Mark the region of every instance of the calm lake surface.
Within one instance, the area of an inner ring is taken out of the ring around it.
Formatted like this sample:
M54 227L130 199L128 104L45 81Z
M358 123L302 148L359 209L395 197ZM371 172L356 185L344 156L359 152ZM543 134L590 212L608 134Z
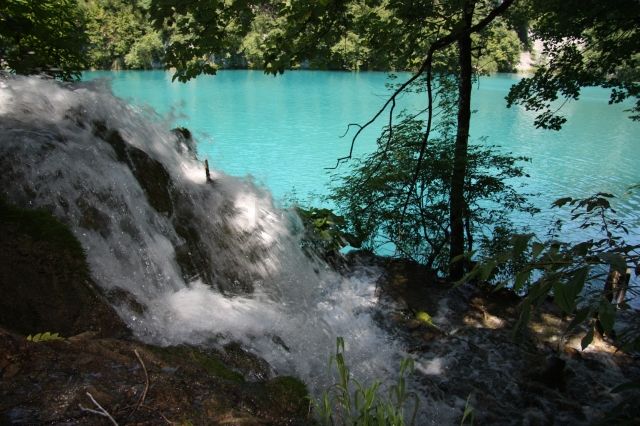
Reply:
M306 71L287 72L279 77L267 76L260 71L222 71L216 76L204 76L186 84L171 81L171 74L163 71L130 71L108 72L85 72L84 79L108 78L116 95L142 107L149 106L168 119L171 125L184 126L192 130L198 142L199 155L215 167L233 175L250 175L259 183L269 188L276 199L283 200L293 197L305 202L311 196L326 194L332 179L326 168L335 166L335 159L348 153L351 137L341 138L349 123L364 123L373 115L387 98L387 73L365 72L357 73ZM544 211L534 218L516 217L517 222L541 233L558 217L566 217L566 212L549 208L552 202L562 196L583 197L602 191L620 196L613 204L630 228L632 241L640 241L640 222L638 213L640 190L626 194L628 186L640 182L640 151L637 146L640 124L628 120L624 105L608 105L608 92L597 88L584 89L580 102L570 102L562 108L569 121L560 132L534 129L533 114L518 108L506 109L504 100L509 88L519 78L514 75L497 75L479 79L473 94L474 113L471 128L471 143L499 145L516 155L529 156L533 161L524 165L530 177L522 181L523 191L538 194L531 201ZM361 155L372 151L383 124L383 120L363 134L356 147L356 154ZM402 97L397 110L424 105L423 97L412 95Z

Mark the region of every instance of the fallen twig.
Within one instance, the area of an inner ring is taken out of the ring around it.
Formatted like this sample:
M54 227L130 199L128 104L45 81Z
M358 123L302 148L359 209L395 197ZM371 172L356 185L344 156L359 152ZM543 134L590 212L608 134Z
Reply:
M86 392L87 396L91 399L92 403L99 409L97 410L87 408L78 403L78 405L81 411L87 412L105 417L109 419L114 426L118 426L118 424L110 414L99 404L89 392Z
M137 358L143 369L145 376L145 386L142 394L139 400L133 410L128 414L127 418L131 417L138 409L143 403L146 397L150 383L148 373L145 365L136 348L134 352Z

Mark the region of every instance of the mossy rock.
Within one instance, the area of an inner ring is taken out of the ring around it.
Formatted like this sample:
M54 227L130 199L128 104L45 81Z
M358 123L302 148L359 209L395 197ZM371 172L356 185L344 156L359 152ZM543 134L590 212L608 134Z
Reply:
M155 346L152 350L167 363L182 363L186 360L192 361L193 365L201 369L209 375L234 382L244 382L244 378L242 374L230 368L222 362L218 354L212 350L203 349L184 345L159 348Z
M268 394L274 404L289 411L297 412L298 415L303 416L308 411L309 399L309 394L306 385L297 378L289 376L280 376L268 381L265 386Z
M285 376L280 376L265 382L257 384L259 386L254 392L254 398L255 410L253 414L258 417L268 419L275 424L283 424L284 419L288 419L285 424L294 424L305 425L314 424L313 420L310 416L310 398L305 384L295 377ZM299 419L305 419L302 423Z
M277 378L269 381L250 382L220 378L220 360L208 350L185 346L162 348L142 344L129 339L96 338L91 336L77 336L64 341L30 342L22 336L7 332L0 326L0 377L0 424L58 424L63 420L65 424L84 425L107 424L97 416L81 411L79 405L90 406L87 391L114 417L118 424L155 425L163 424L202 425L230 424L239 425L308 425L313 423L308 414L308 403L303 394L304 385L292 378ZM137 410L132 410L140 400L140 394L147 379L150 383L144 404Z
M85 331L99 331L106 335L125 335L127 328L99 291L91 279L82 246L67 227L45 210L31 210L15 207L0 199L0 232L2 236L0 244L0 324L21 334L32 334L45 331L57 332L66 337Z
M223 362L238 371L242 373L246 380L251 381L259 381L264 380L272 376L271 368L265 360L246 350L238 343L232 342L225 345L224 350L220 355Z
M260 424L279 424L304 425L313 424L313 419L309 418L309 398L306 385L295 377L283 376L265 380L250 381L253 373L249 371L257 365L266 365L265 361L241 349L238 344L230 344L222 351L184 345L167 347L148 347L151 351L170 367L177 368L181 375L192 374L199 371L209 377L218 380L218 386L225 391L205 403L203 409L213 424L226 416L239 424L256 424L250 420L261 419Z

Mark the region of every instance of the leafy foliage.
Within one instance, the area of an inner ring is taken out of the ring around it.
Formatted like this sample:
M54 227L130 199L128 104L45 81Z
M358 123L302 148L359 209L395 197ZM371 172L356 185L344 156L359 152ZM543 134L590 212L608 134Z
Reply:
M386 128L377 142L379 148L364 160L359 161L348 175L340 177L339 185L333 189L332 197L347 219L348 230L365 243L365 248L374 249L379 245L392 242L400 255L445 272L448 262L448 240L450 229L447 223L454 149L455 77L443 75L439 77L439 120L435 128L438 136L429 140L424 155L425 160L414 184L414 170L425 129L423 121L416 117L406 117L396 125ZM473 250L475 237L487 232L491 234L496 225L507 225L507 211L535 212L524 196L508 183L509 179L526 175L518 163L528 159L501 153L496 146L470 145L467 162L468 171L464 187L466 203L465 215L468 249Z
M637 296L637 292L622 281L613 283L614 277L624 277L630 267L640 272L640 245L629 244L624 240L627 230L623 223L610 215L615 212L611 207L612 194L600 193L583 199L561 198L554 202L554 207L571 206L571 219L583 232L592 234L592 238L575 243L562 242L554 238L547 241L539 241L531 234L513 236L510 243L502 253L492 258L486 258L467 275L464 280L480 279L489 280L495 267L528 253L528 261L518 269L514 277L495 283L498 289L510 284L514 291L526 293L515 334L520 334L526 326L533 310L540 306L548 296L553 296L554 303L564 312L574 316L570 329L586 323L590 328L582 341L582 348L588 347L597 331L613 336L617 310L627 308L627 298ZM631 324L617 336L626 348L638 350L640 346L640 330L637 324ZM561 230L563 223L558 223L557 232Z
M224 56L234 52L243 36L249 31L258 6L263 2L256 1L237 0L223 1L206 1L186 2L171 0L153 0L149 9L157 30L161 30L168 41L165 54L165 66L177 68L173 78L183 82L202 74L215 74L217 67L213 60L212 55L216 54Z
M462 418L460 424L461 426L466 424L473 425L475 421L475 412L474 408L470 403L471 396L470 394L467 398Z
M89 39L88 52L91 66L98 68L151 68L153 63L163 60L164 46L160 32L154 30L149 21L148 2L138 0L134 1L112 0L83 0L82 8L86 17L87 27L87 34Z
M163 44L159 32L149 32L136 41L126 55L124 60L127 67L137 69L151 69L156 63L160 63L164 54Z
M481 54L477 60L476 70L483 73L508 72L514 72L520 58L521 44L516 32L509 28L505 20L497 20L496 22L474 38L478 46L481 50Z
M428 46L436 37L438 28L453 28L459 18L459 6L427 0L411 3L392 1L332 1L314 2L271 0L235 0L223 2L182 2L175 0L152 0L149 9L154 26L167 42L166 67L176 68L175 79L186 81L200 74L214 74L219 66L238 66L263 69L270 73L279 73L285 70L305 66L322 69L369 70L412 70L418 67ZM512 52L516 35L501 22L495 31L485 31L477 43L478 49L496 49L495 55L482 66L489 72L513 69L519 57ZM477 9L484 11L492 6L492 2L481 0Z
M339 251L348 244L357 245L351 236L346 233L346 222L344 218L325 208L316 208L312 207L306 208L296 206L294 210L300 218L304 227L304 233L302 241L302 247L306 253L312 256L319 255L327 260L334 260L340 256Z
M537 127L559 130L566 120L559 112L558 103L562 100L578 100L582 87L599 86L611 89L610 103L619 103L629 98L635 100L635 104L630 110L632 119L640 120L640 84L637 76L640 65L640 32L637 18L640 14L640 3L634 0L621 0L613 2L605 2L597 0L531 0L528 14L538 18L532 25L533 37L543 41L547 63L540 67L532 77L526 78L513 86L507 98L508 105L522 104L527 110L538 112L535 122Z
M6 0L0 3L0 69L7 69L20 74L37 74L41 73L65 80L79 79L80 71L86 67L84 51L87 41L84 31L83 17L75 0L41 0L37 1L21 0Z
M381 395L382 383L376 381L367 387L351 377L351 373L344 356L345 347L343 338L339 337L336 340L336 353L330 359L330 367L334 365L338 375L338 381L330 389L323 392L319 401L315 401L315 405L322 423L328 425L338 424L359 426L376 425L405 426L405 408L413 396L413 413L409 424L414 424L418 406L418 397L407 390L407 376L414 372L413 360L409 358L405 359L401 363L397 382L388 389L388 397Z

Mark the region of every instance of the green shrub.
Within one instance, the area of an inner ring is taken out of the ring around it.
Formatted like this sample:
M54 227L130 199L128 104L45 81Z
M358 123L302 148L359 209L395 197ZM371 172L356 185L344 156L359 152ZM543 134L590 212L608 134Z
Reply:
M516 329L516 336L520 336L525 329L533 312L549 297L553 297L554 303L566 314L574 316L569 331L582 324L589 328L581 343L583 350L591 343L596 332L607 334L618 339L626 350L640 350L640 322L636 316L615 334L614 327L619 310L629 309L629 300L638 296L637 289L625 282L625 276L635 270L636 276L640 274L640 245L627 242L624 237L628 232L625 224L614 216L615 212L611 206L612 194L600 193L581 199L566 197L556 200L552 205L558 208L571 207L571 222L589 237L579 242L565 242L558 239L564 225L562 221L557 222L549 240L540 242L533 234L514 234L502 252L482 260L462 281L476 280L493 282L497 289L507 286L525 295ZM511 276L501 280L495 280L494 270L510 263L515 266Z

